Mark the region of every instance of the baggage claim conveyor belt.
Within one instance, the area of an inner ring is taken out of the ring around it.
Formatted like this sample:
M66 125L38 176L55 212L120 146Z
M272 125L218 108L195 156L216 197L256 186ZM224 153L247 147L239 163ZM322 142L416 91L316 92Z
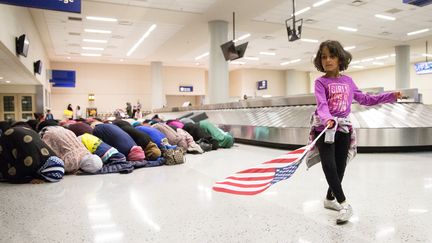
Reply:
M155 113L161 114L165 120L177 118L192 113L197 114L205 112L210 122L231 133L237 142L277 148L294 149L305 145L308 140L310 128L310 118L315 109L315 99L313 95L302 95L300 96L282 97L267 99L257 99L228 103L189 107L167 108L156 110ZM385 104L369 107L353 103L352 108L351 120L357 133L357 144L359 152L380 152L419 151L432 150L432 105L426 105L419 102L421 96L415 88L407 90L400 90L407 98L401 102L390 104Z

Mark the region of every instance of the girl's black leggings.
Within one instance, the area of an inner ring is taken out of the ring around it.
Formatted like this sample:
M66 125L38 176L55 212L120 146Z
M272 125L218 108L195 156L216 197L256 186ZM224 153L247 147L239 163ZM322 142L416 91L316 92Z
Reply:
M328 144L324 142L324 135L317 141L316 145L318 148L320 156L322 166L327 182L329 186L326 197L328 200L332 200L336 197L337 201L340 203L345 201L345 196L342 187L341 183L344 175L348 153L349 147L350 147L351 135L350 133L344 133L338 131L335 135L335 139L333 144ZM316 132L315 135L318 136L320 132Z

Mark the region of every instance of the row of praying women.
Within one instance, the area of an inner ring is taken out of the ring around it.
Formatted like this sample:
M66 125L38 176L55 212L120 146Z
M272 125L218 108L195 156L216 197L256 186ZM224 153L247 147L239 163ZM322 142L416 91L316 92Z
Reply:
M195 123L191 120L173 120L165 122L159 119L147 120L143 122L132 120L115 120L111 123L101 121L94 119L89 119L84 122L77 122L73 120L67 120L59 123L55 120L42 121L36 124L32 122L18 122L12 125L5 122L0 122L0 181L6 181L14 183L39 183L44 181L51 182L59 181L66 174L94 174L117 173L131 173L135 168L180 164L184 162L184 153L200 153L221 147L227 148L232 146L234 141L231 135L226 133L207 121Z

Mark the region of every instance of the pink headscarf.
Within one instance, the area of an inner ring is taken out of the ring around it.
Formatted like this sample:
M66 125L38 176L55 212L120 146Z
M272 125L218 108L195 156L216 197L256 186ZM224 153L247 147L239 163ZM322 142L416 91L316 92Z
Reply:
M145 154L143 150L140 146L133 146L130 151L128 155L127 156L127 160L130 161L143 161L145 158Z

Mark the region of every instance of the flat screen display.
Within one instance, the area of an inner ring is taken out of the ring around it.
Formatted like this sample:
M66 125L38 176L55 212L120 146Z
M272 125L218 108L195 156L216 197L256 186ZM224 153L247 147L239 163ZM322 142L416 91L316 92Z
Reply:
M257 84L257 89L259 90L263 90L267 89L267 80L260 80L262 81L258 81Z

